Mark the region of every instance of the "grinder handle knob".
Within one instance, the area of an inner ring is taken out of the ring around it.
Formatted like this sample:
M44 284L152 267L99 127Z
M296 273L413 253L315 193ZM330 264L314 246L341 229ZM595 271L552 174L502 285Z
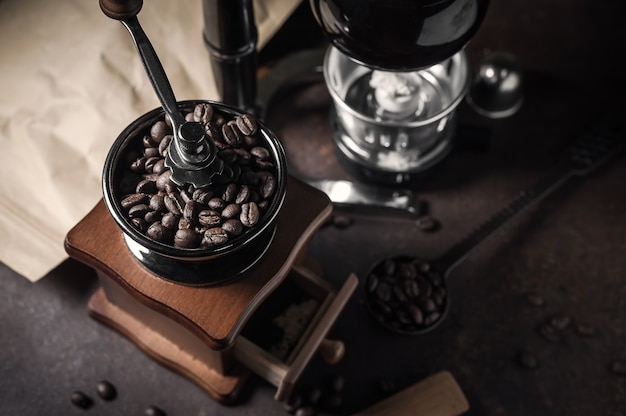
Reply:
M321 342L318 348L319 353L326 363L333 365L337 364L341 361L345 354L345 346L343 342L338 340L331 340L324 338Z
M110 18L116 20L126 20L137 16L141 9L143 4L143 0L99 0L100 7L104 14Z

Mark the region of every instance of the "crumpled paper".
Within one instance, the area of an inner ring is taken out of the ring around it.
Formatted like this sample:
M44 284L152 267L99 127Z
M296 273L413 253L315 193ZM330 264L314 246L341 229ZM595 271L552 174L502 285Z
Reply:
M67 258L63 243L67 232L89 212L102 196L101 178L104 161L110 147L120 132L137 117L160 106L129 34L121 24L104 16L97 1L74 0L46 1L1 0L0 5L0 201L0 261L34 283ZM210 65L210 58L203 41L202 1L198 0L151 0L144 3L138 19L160 58L178 100L197 99L219 100ZM254 4L260 48L266 43L297 6L300 0L256 0Z

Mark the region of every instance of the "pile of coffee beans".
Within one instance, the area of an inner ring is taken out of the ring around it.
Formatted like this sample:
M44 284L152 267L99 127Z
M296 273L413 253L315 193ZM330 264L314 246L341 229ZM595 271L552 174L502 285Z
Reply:
M431 267L429 263L421 260L406 256L401 256L382 261L367 275L365 285L365 299L367 308L373 318L387 328L397 332L410 334L425 330L437 323L443 316L447 303L447 294L442 275Z
M215 144L217 155L234 174L226 181L219 180L207 187L197 188L191 185L178 186L171 179L172 172L164 163L173 136L171 122L167 116L156 122L138 139L135 147L127 150L124 159L126 165L119 184L119 202L126 216L137 230L154 241L184 249L208 249L223 245L258 225L271 203L278 185L276 162L261 135L256 121L250 114L241 114L230 118L217 113L210 104L202 103L184 115L186 120L202 123L208 137Z

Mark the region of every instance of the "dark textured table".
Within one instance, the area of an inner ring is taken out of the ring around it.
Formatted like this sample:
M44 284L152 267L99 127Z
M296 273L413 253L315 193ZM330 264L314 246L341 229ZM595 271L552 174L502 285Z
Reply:
M369 406L389 393L380 388L381 380L400 389L443 369L452 372L470 402L469 415L626 415L626 375L610 369L613 363L626 360L626 163L622 157L584 180L574 180L500 230L454 271L449 282L453 300L449 316L439 328L422 336L401 336L379 328L364 311L360 286L331 333L346 342L346 356L338 366L328 367L315 359L301 383L315 383L327 374L340 373L346 378L341 415ZM427 213L438 220L442 227L434 232L421 232L413 217L390 212L339 208L335 212L352 220L346 229L330 225L320 230L311 241L310 254L321 262L330 281L339 285L350 271L363 278L375 260L402 252L434 259L518 194L551 172L559 153L595 119L610 110L623 114L626 83L620 63L626 56L626 28L622 22L626 7L622 1L493 1L483 26L466 50L474 68L485 50L513 52L525 69L525 102L520 112L508 119L490 120L478 116L464 104L459 108L460 124L490 132L487 141L463 141L431 179L414 188ZM281 415L287 412L273 400L274 387L253 376L237 404L226 407L218 404L191 382L153 362L127 340L86 316L86 302L97 286L95 272L69 259L35 285L0 265L0 413L4 415L138 415L154 403L172 415ZM278 99L266 121L284 142L294 173L316 177L350 177L337 163L329 137L328 116L329 96L322 85L313 83ZM309 16L303 7L261 54L264 63L269 65L298 47L320 46ZM99 399L94 390L100 379L111 380L120 393L112 403ZM569 326L550 337L541 334L541 326L558 315L572 318ZM83 390L95 400L89 411L72 406L68 397L73 390ZM521 351L529 351L538 359L536 368L525 368L517 358ZM543 306L530 301L529 293L541 297ZM579 327L596 330L593 334L580 334Z

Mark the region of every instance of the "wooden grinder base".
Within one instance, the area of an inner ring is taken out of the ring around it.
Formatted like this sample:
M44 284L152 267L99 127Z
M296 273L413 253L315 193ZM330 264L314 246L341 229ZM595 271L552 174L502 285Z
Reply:
M243 327L252 314L285 278L293 267L304 263L306 246L312 235L332 215L332 205L326 195L291 177L288 182L286 198L277 222L275 235L265 255L250 269L232 283L207 287L182 285L164 279L145 268L128 250L121 231L111 216L102 199L93 210L68 233L65 243L66 250L70 256L94 268L97 272L102 285L91 298L88 307L90 315L124 335L155 360L195 382L219 402L228 403L234 399L251 371L235 359L232 346ZM351 286L356 286L355 279L352 275Z

